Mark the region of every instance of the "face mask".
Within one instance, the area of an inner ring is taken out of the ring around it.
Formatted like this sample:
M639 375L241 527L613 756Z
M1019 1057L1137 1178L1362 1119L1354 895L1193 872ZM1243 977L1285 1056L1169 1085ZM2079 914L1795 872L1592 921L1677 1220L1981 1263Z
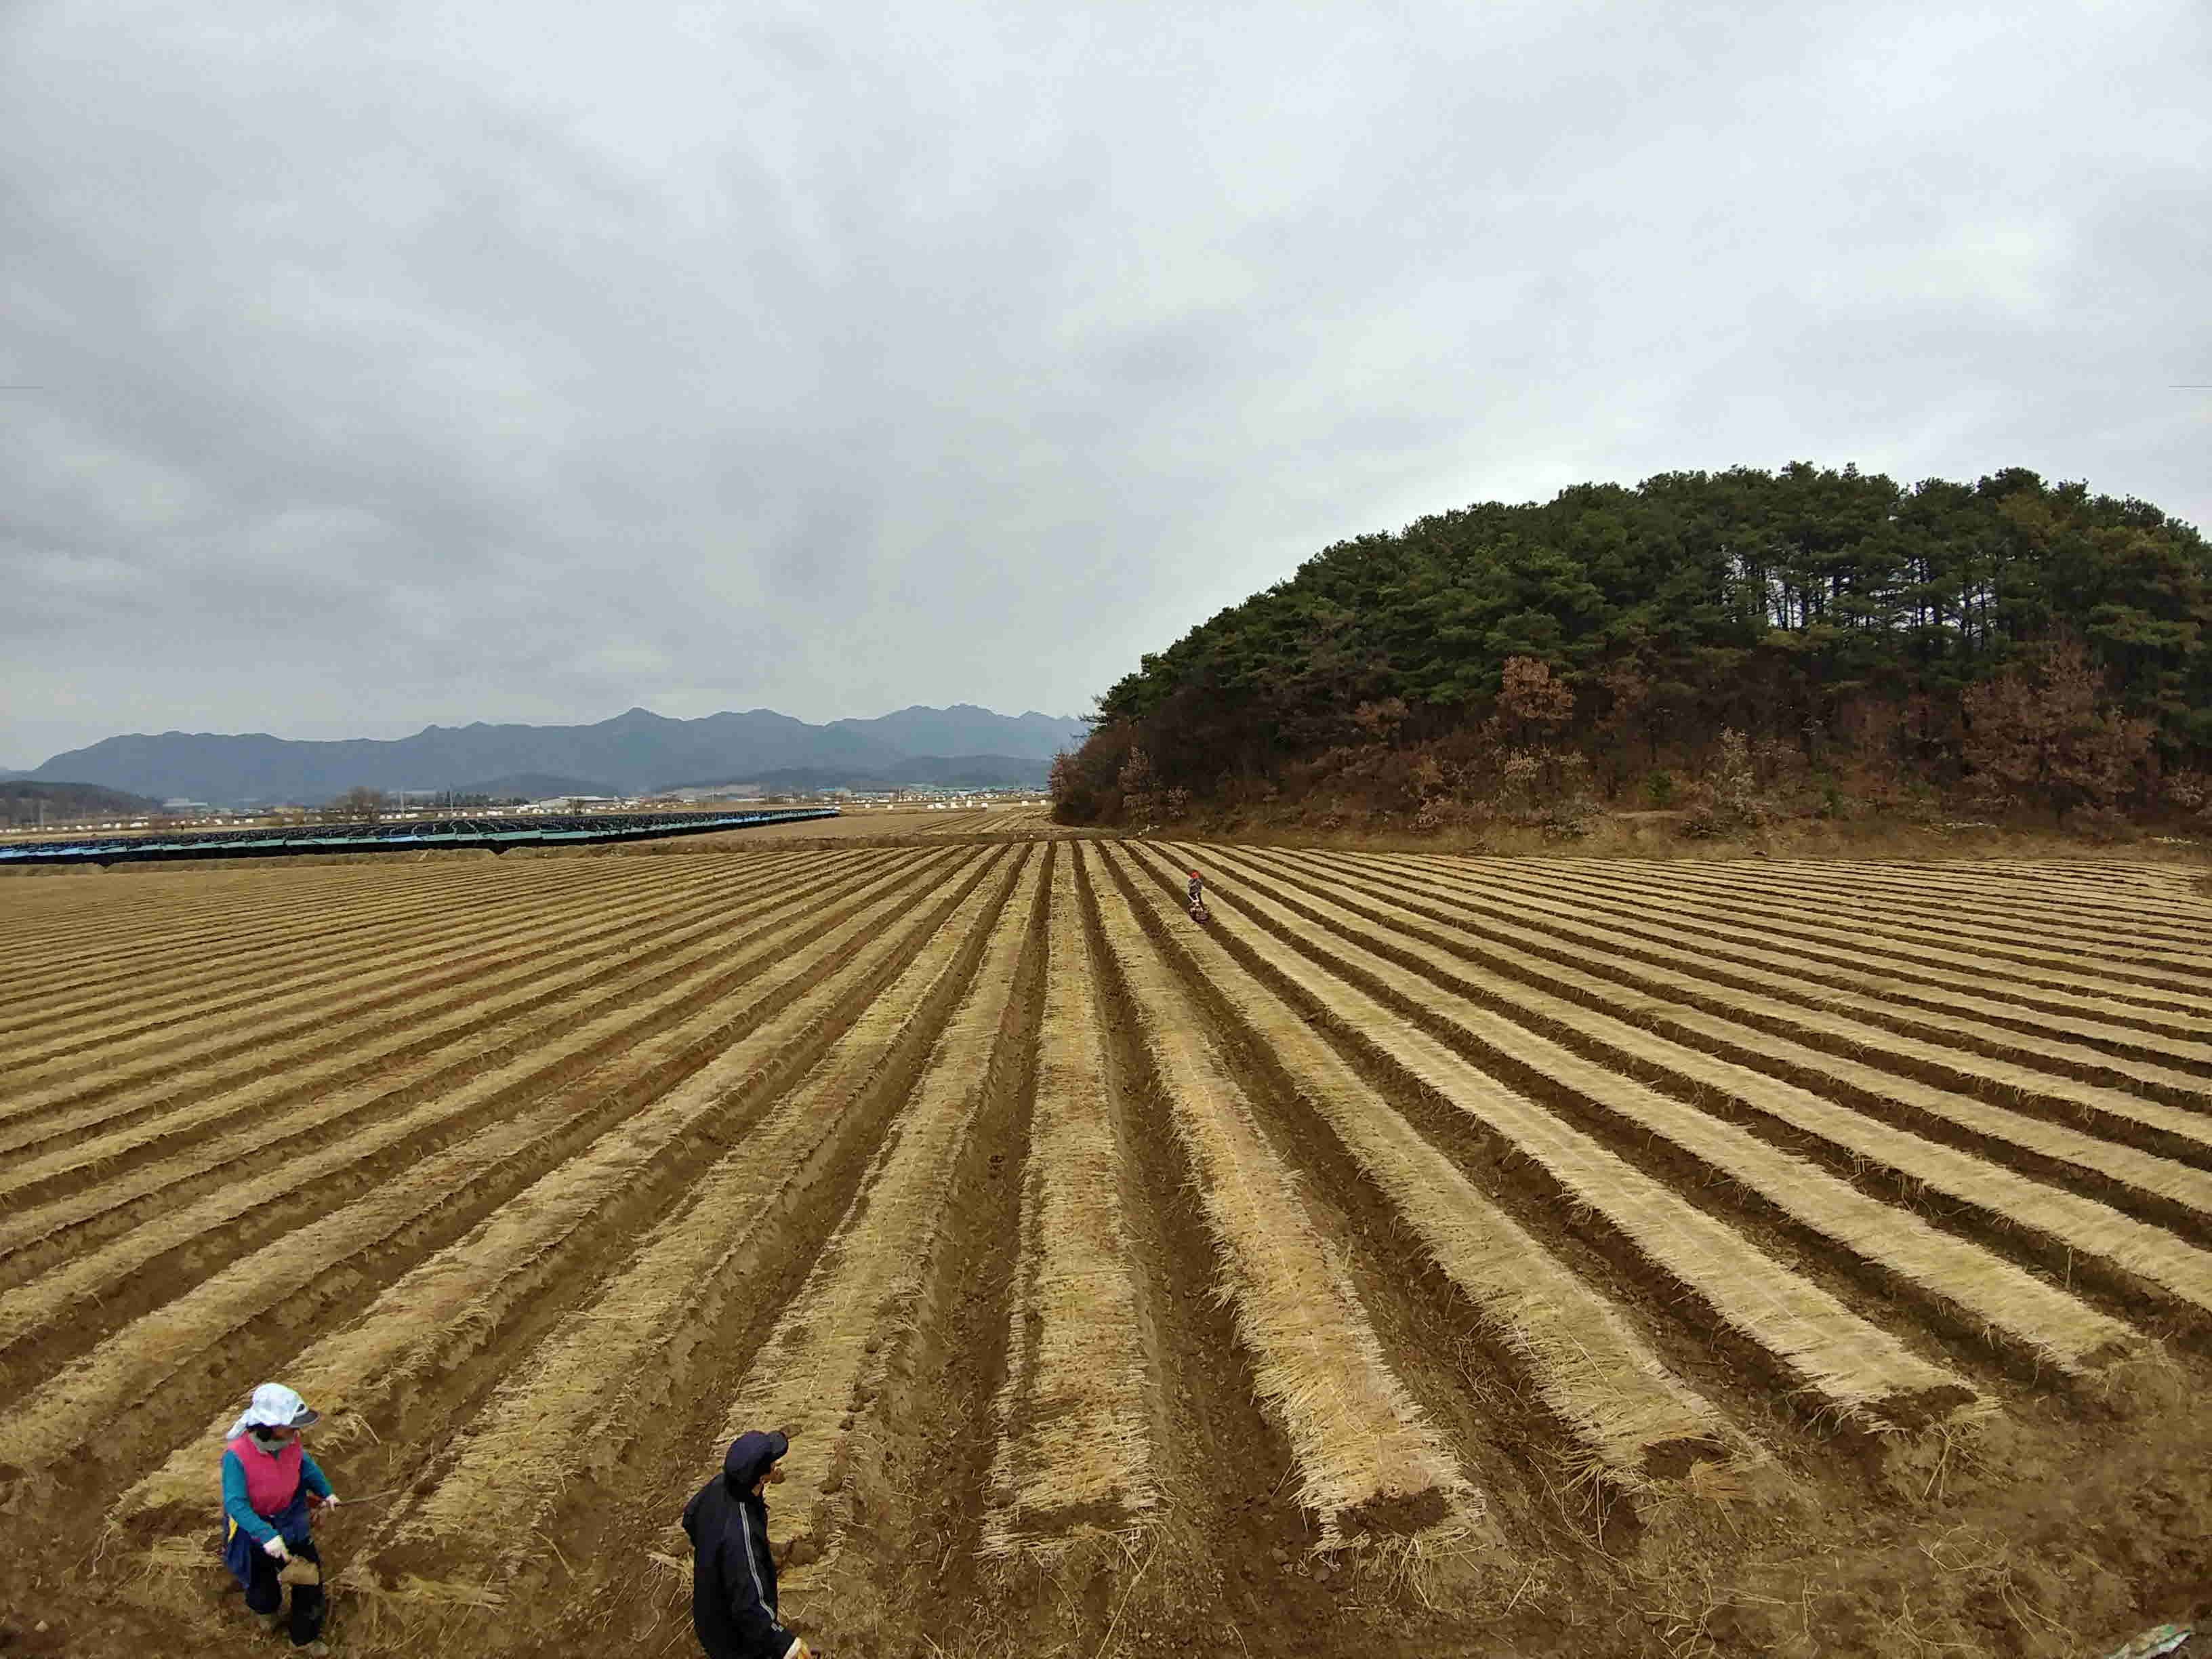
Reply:
M283 1437L273 1437L257 1429L253 1433L253 1437L258 1446L264 1450L274 1454L280 1451L287 1443Z

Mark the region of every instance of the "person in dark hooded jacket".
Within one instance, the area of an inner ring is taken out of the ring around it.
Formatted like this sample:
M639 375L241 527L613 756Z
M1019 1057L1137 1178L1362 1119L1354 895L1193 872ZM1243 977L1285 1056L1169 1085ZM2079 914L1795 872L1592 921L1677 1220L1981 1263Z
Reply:
M738 1437L726 1454L723 1472L693 1497L683 1514L683 1526L694 1547L693 1608L695 1632L708 1659L805 1659L808 1649L779 1621L775 1569L769 1550L764 1486L784 1477L778 1465L789 1446L782 1432L752 1431Z

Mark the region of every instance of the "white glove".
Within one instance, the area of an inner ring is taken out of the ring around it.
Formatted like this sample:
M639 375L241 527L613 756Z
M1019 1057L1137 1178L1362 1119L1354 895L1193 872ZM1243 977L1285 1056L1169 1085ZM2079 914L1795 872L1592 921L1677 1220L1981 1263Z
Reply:
M339 1507L339 1498L333 1492L324 1497L321 1500L322 1507L326 1509Z
M261 1546L264 1553L271 1558L281 1562L289 1559L289 1550L280 1534L271 1537Z

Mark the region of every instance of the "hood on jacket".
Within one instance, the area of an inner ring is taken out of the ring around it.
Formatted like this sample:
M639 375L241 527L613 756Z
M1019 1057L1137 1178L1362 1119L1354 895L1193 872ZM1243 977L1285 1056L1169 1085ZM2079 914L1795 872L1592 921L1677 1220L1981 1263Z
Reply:
M749 1496L755 1484L788 1450L788 1437L779 1431L751 1431L739 1436L732 1444L725 1456L724 1477L734 1492Z

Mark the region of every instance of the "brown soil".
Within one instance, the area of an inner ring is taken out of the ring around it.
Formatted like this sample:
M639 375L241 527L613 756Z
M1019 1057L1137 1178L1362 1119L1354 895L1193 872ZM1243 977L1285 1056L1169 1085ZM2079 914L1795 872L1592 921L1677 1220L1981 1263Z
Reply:
M857 1214L1027 860L1013 984L958 1146L923 1185L945 1197L910 1301L882 1315L821 1569L794 1560L783 1610L821 1652L872 1656L1072 1654L1742 1656L2100 1654L2160 1620L2212 1620L2212 1322L2178 1292L2047 1231L2040 1212L1926 1188L1782 1115L1783 1089L2157 1230L2174 1262L2212 1261L2212 1212L2197 1200L2212 1119L2212 878L2170 850L1973 847L1974 862L1785 860L1591 866L1201 853L1220 898L1208 939L1284 998L1386 1122L1403 1122L1555 1261L1595 1291L1725 1429L1714 1441L1660 1448L1622 1485L1546 1402L1503 1307L1472 1302L1309 1099L1296 1064L1208 975L1164 862L1085 853L1075 881L1136 1301L1156 1509L1038 1505L1024 1522L1066 1542L994 1559L981 1548L997 1436L1028 1436L1025 1468L1049 1467L1050 1421L998 1419L1018 1290L1043 1006L1049 873L1080 839L1009 810L887 814L608 853L155 869L0 884L0 945L15 970L0 1030L0 1654L216 1654L262 1642L216 1558L215 1469L191 1463L255 1382L308 1372L336 1337L376 1336L444 1267L505 1261L500 1276L453 1280L463 1317L414 1333L309 1437L349 1504L318 1521L340 1653L694 1651L675 1517L757 1352ZM1298 1363L1238 1321L1139 993L1101 937L1106 920L1159 969L1285 1169L1392 1376L1482 1502L1477 1525L1436 1492L1351 1512L1333 1549L1300 1503L1301 1456L1255 1382ZM640 1376L581 1382L563 1418L623 1412L605 1456L574 1440L543 1453L572 1474L528 1541L406 1534L496 1394L604 1303L726 1157L740 1156L911 963L942 961L769 1224ZM1971 1388L1846 1423L1798 1390L1791 1366L1665 1273L1449 1091L1510 1087L1875 1331ZM2062 1375L1930 1291L1813 1231L1802 1196L1734 1182L1624 1109L1704 1113L1815 1174L2032 1274L2129 1338ZM1460 1081L1437 1085L1376 1050L1340 1007L1358 994L1451 1050ZM1597 853L1682 852L1664 815L1631 814ZM1617 1092L1530 1065L1544 1044L1622 1079ZM592 1199L554 1224L564 1182L599 1156ZM1388 984L1349 963L1354 949L1393 965ZM1285 907L1263 925L1239 888ZM1319 993L1287 988L1286 951Z

